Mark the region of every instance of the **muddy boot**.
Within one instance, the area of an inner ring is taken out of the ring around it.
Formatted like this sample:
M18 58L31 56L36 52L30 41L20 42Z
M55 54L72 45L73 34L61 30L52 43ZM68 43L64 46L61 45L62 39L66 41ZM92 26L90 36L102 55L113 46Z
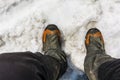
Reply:
M57 68L57 72L55 73L54 69L53 72L52 72L54 76L56 76L60 77L65 71L67 67L66 55L65 54L62 50L61 47L61 35L60 31L57 27L56 25L50 24L52 25L48 25L44 31L43 34L43 40L42 38L43 44L43 51L44 51L46 56L50 56L51 57L57 61L57 62L58 63L54 62L51 63L52 67L53 67Z
M84 63L84 68L87 75L89 79L90 80L98 80L98 76L97 78L98 74L98 68L101 64L106 62L109 61L113 60L114 59L110 56L106 54L104 46L104 41L101 33L98 29L94 28L91 29L87 32L86 37L85 43L87 52Z

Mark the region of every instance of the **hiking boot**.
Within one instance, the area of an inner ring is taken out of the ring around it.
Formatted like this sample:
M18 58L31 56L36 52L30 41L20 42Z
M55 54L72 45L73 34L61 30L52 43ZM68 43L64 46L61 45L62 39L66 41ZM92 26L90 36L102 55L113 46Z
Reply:
M60 31L57 27L56 25L52 24L51 24L47 26L43 33L43 39L42 37L43 45L43 50L45 53L43 54L48 55L56 59L61 62L61 61L66 62L66 56L64 52L62 51L61 46L61 35Z
M57 27L56 25L51 24L47 26L43 33L43 39L42 37L43 45L43 51L45 52L44 55L49 56L49 57L54 59L60 64L55 66L53 66L58 70L56 74L53 75L56 77L58 77L58 78L62 76L62 74L66 71L67 65L66 55L65 54L63 50L62 52L61 45L61 35L60 31ZM51 64L53 65L54 64L55 65L55 63ZM59 75L57 76L54 75ZM60 72L59 70L60 68ZM56 78L55 80L57 80Z
M49 50L50 49L61 49L61 36L60 38L61 34L59 30L56 25L52 24L51 24L47 26L43 33L43 39L42 37L43 45L43 51L45 51L45 52Z
M100 65L108 61L110 61L114 59L110 56L106 54L104 46L104 41L101 33L97 28L93 28L89 30L86 35L85 43L87 51L87 52L84 63L84 69L89 79L90 80L99 80L98 77L98 69Z
M96 28L93 28L89 30L86 35L86 39L85 42L86 48L88 52L93 51L102 51L100 50L104 51L105 50L104 47L104 42L103 37L100 31Z

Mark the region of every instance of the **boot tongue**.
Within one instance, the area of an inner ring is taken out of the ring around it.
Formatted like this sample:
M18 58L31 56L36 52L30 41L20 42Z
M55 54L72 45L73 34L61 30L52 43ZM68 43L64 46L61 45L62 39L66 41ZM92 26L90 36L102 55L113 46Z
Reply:
M43 45L43 51L47 51L49 49L61 49L61 46L60 41L57 34L53 34L55 35L46 35L46 41Z
M90 37L90 44L87 48L87 51L92 52L100 51L100 52L105 50L104 47L104 45L99 37L94 38L96 37Z

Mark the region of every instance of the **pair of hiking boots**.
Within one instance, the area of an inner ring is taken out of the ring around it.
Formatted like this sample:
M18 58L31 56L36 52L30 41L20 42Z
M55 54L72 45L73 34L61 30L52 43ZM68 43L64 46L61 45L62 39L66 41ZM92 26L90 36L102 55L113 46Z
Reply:
M60 31L56 25L50 24L52 25L48 25L44 31L43 34L43 39L42 37L43 45L43 51L48 51L50 49L61 49L61 35ZM98 49L104 50L104 41L101 33L97 28L93 28L91 29L87 32L85 42L86 48L88 52L92 50L100 50Z
M85 70L85 71L87 75L90 80L97 80L96 75L97 77L97 69L101 63L102 65L102 63L106 61L103 59L106 59L110 57L105 54L104 42L101 32L96 28L92 28L91 30L90 28L86 35L85 41L85 45L86 47L87 53L84 64ZM47 52L49 50L59 50L57 51L61 50L61 43L62 45L61 39L61 35L60 31L56 25L51 24L47 26L43 33L43 39L42 37L43 45L43 51L45 51L46 52L45 55ZM55 58L58 58L59 56L60 55L64 55L66 54L57 54L57 55L53 53L49 54L47 54ZM94 59L97 58L102 58L101 54L102 54L107 58L101 59ZM98 57L96 57L96 54L98 54ZM97 61L101 61L97 63L96 63Z

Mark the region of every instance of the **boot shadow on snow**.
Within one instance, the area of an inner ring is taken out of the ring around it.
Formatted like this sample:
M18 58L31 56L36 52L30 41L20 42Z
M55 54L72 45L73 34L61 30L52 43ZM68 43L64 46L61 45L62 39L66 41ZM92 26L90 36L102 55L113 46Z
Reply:
M64 74L59 80L88 80L88 79L85 73L81 70L76 67L74 67L76 66L72 63L70 55L68 56L67 57L68 67L65 73Z

